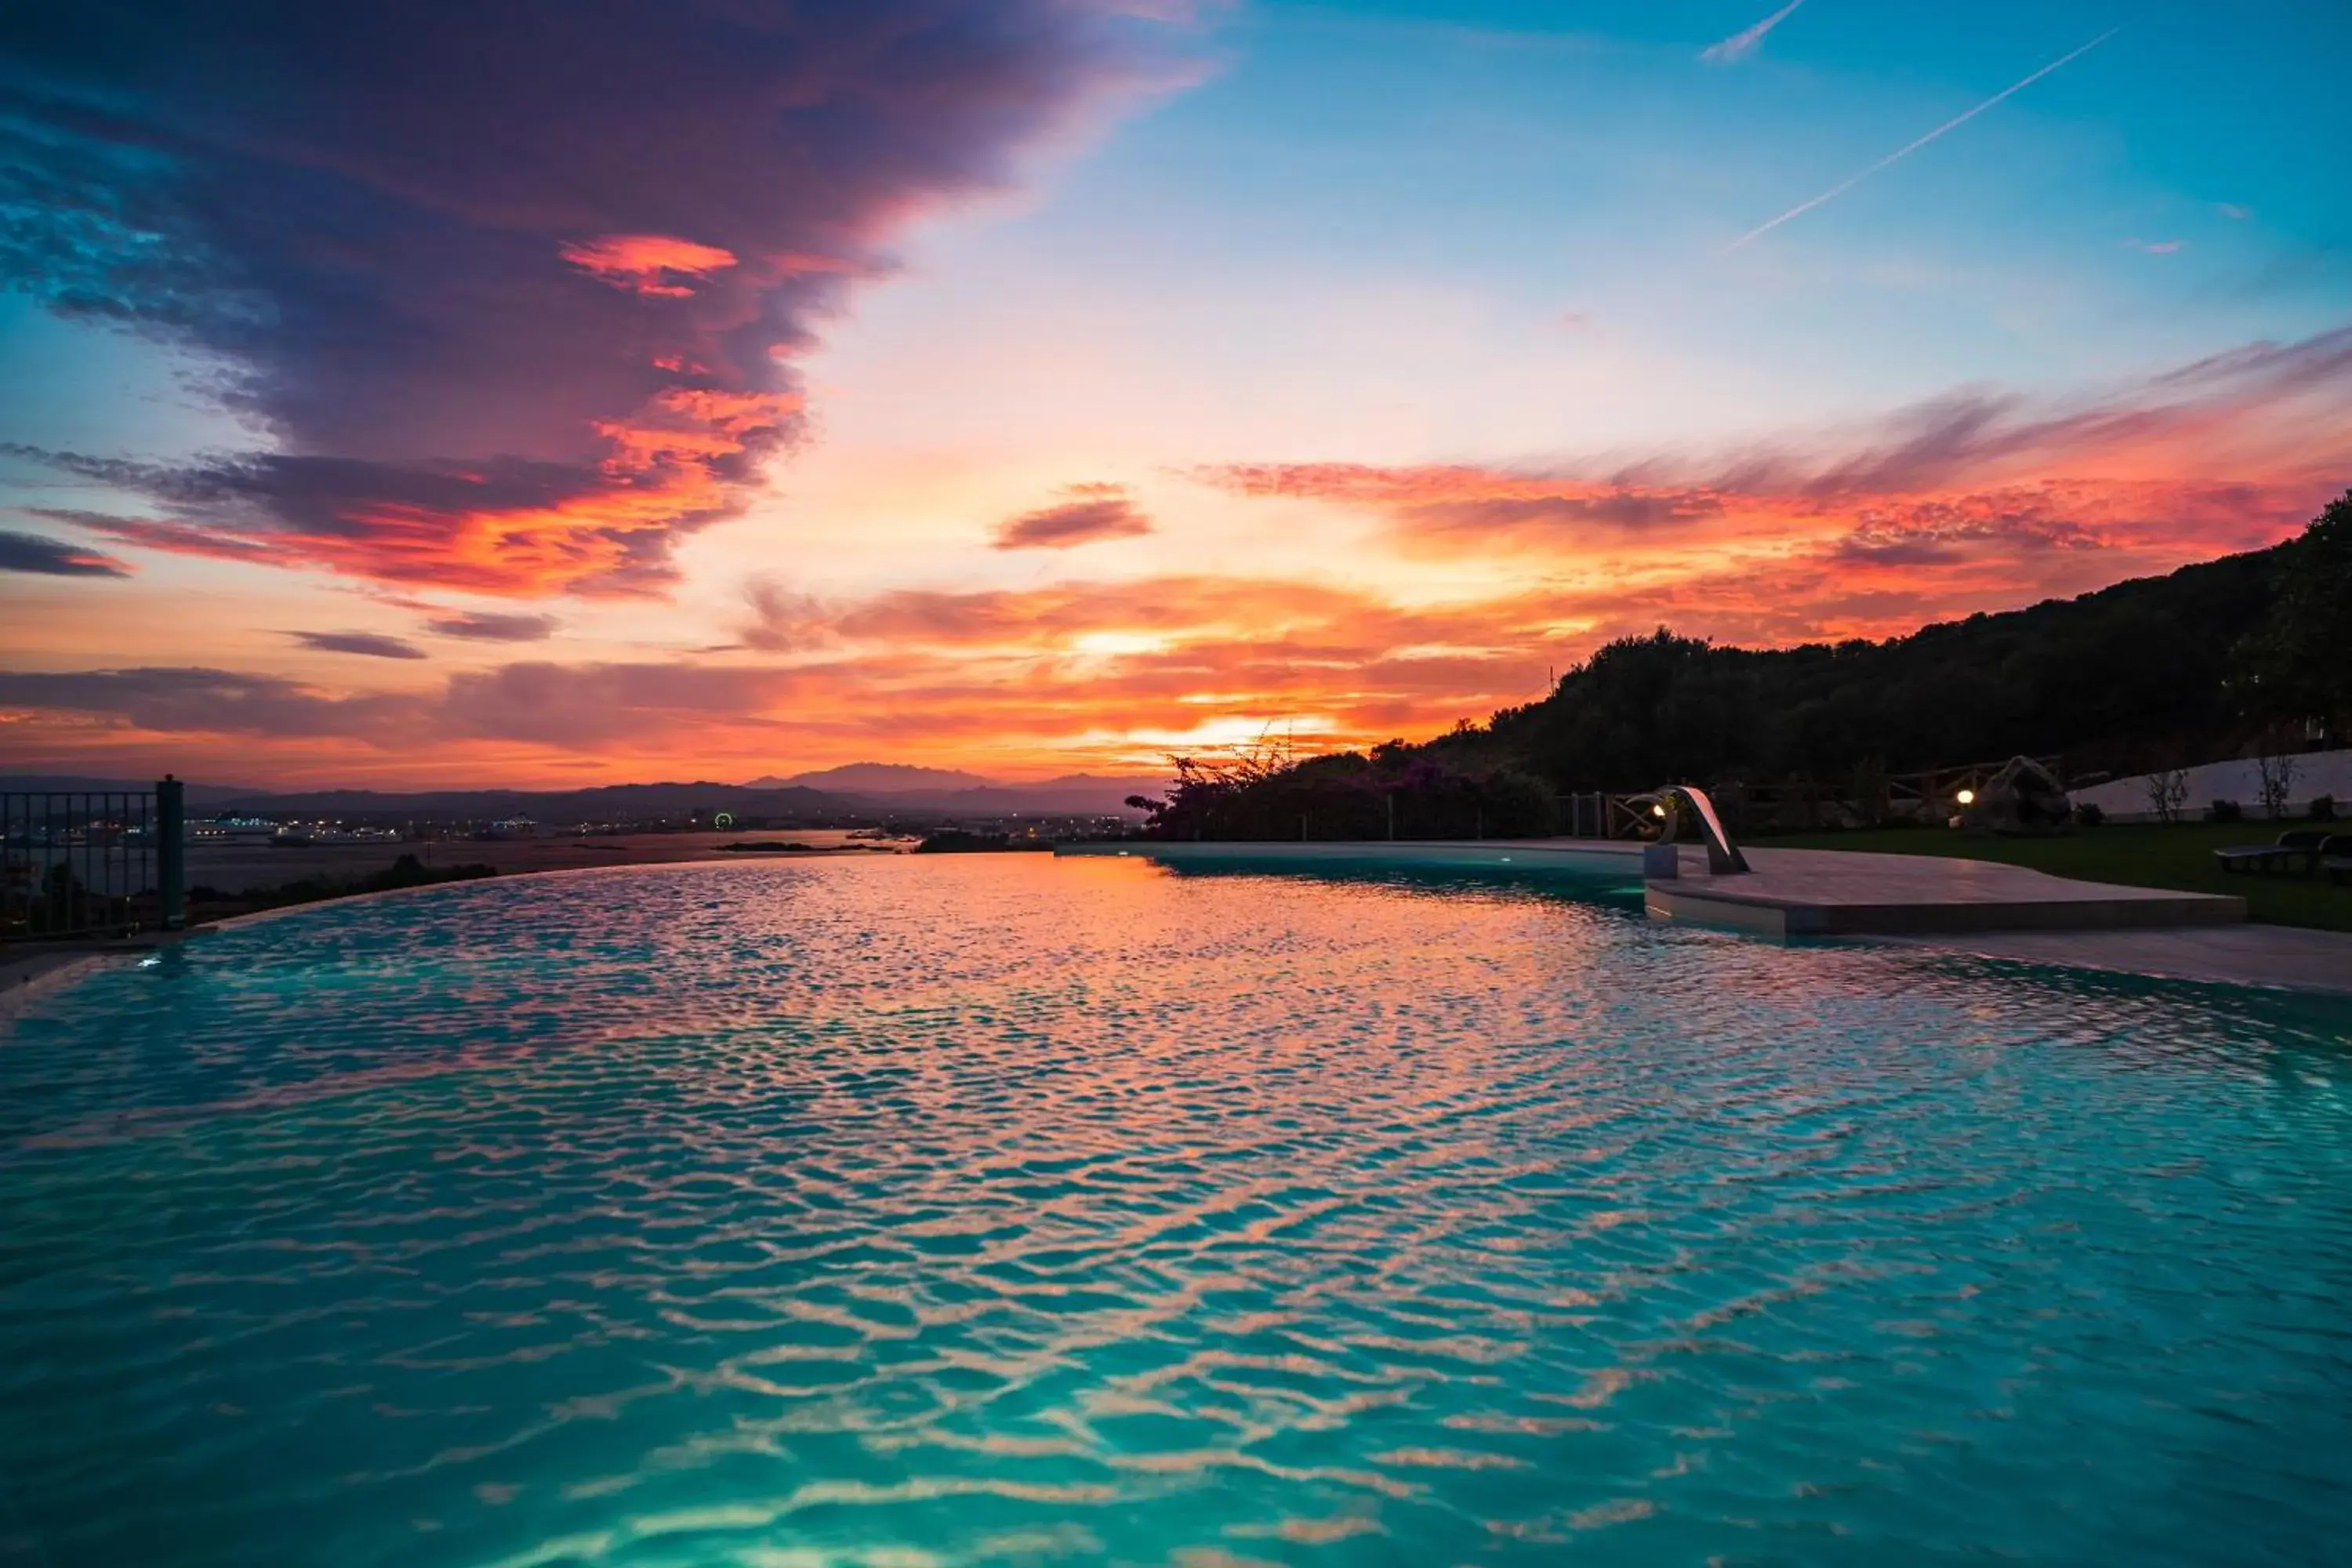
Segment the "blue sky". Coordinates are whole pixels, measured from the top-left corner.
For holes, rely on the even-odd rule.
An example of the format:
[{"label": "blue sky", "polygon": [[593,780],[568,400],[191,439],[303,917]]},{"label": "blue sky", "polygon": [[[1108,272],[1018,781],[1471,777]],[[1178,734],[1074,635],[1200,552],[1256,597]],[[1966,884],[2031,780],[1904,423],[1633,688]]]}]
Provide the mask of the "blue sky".
[{"label": "blue sky", "polygon": [[[1738,66],[1703,65],[1698,50],[1764,14],[1759,5],[1256,6],[1220,38],[1223,70],[1120,134],[1029,220],[974,235],[976,245],[1023,246],[1011,263],[1027,276],[1099,272],[1211,298],[1384,276],[1457,284],[1513,315],[1615,317],[1770,376],[1818,377],[1864,401],[1984,377],[2025,384],[2155,363],[2242,336],[2296,336],[2335,321],[2345,279],[2283,268],[2294,252],[2342,244],[2352,214],[2327,57],[2352,50],[2352,12],[2339,7],[2129,7],[2108,4],[1920,7],[1808,0]],[[1737,237],[2119,23],[2124,29],[2093,53],[1753,248],[1725,256]]]}]

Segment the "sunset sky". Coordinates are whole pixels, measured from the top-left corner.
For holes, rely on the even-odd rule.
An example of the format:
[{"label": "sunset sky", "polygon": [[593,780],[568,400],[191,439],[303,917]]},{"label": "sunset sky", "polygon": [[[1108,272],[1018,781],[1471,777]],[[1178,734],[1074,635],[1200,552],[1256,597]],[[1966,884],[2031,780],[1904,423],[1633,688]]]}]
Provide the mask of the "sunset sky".
[{"label": "sunset sky", "polygon": [[871,758],[1004,776],[1146,770],[1168,754],[1282,731],[1306,747],[1423,735],[1527,700],[1606,638],[1658,626],[1746,645],[1891,635],[2283,540],[2352,479],[2352,153],[2341,111],[2352,9],[2338,0],[1994,0],[1939,6],[1860,0],[1476,0],[1380,5],[1047,0],[172,5],[80,0],[0,25],[0,767],[256,784],[549,784],[787,773]]}]

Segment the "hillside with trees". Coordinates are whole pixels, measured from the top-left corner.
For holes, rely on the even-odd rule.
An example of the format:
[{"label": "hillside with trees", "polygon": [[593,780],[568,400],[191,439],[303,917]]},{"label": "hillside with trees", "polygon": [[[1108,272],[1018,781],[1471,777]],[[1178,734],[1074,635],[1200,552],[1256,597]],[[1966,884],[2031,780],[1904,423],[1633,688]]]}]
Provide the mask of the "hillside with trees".
[{"label": "hillside with trees", "polygon": [[1719,647],[1667,631],[1609,643],[1566,674],[1549,696],[1428,742],[1299,760],[1262,748],[1228,760],[1178,759],[1179,785],[1154,812],[1152,831],[1179,837],[1324,838],[1446,837],[1549,832],[1557,797],[1570,793],[1644,789],[1670,780],[1761,784],[1930,769],[2021,753],[2061,757],[2070,774],[2120,773],[2239,754],[2263,735],[2292,734],[2289,750],[2344,731],[2352,711],[2352,491],[2292,541],[2064,600],[1927,626],[1905,637],[1760,650]]}]

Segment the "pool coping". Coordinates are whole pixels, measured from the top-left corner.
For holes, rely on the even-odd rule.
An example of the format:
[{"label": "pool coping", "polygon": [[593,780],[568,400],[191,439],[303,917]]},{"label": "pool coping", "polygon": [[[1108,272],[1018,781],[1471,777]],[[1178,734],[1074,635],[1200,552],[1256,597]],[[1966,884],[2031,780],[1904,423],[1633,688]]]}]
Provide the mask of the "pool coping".
[{"label": "pool coping", "polygon": [[155,932],[127,938],[81,942],[64,942],[32,952],[0,954],[0,1025],[14,1019],[34,999],[94,970],[143,957],[211,928],[200,927],[174,932]]}]

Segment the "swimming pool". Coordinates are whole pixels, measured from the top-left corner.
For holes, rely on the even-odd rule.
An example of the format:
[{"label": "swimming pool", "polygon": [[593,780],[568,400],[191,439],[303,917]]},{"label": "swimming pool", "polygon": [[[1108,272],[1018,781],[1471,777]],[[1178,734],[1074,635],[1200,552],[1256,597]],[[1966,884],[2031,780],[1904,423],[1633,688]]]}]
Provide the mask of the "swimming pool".
[{"label": "swimming pool", "polygon": [[1135,860],[999,856],[640,868],[481,883],[294,912],[82,979],[38,1001],[0,1037],[0,1536],[39,1564],[353,1564],[1554,1563],[2308,1563],[2341,1558],[2352,1490],[2352,1008],[2340,1002],[2026,971],[1868,946],[1781,947],[1646,922],[1622,891],[1484,880],[1179,873]]}]

